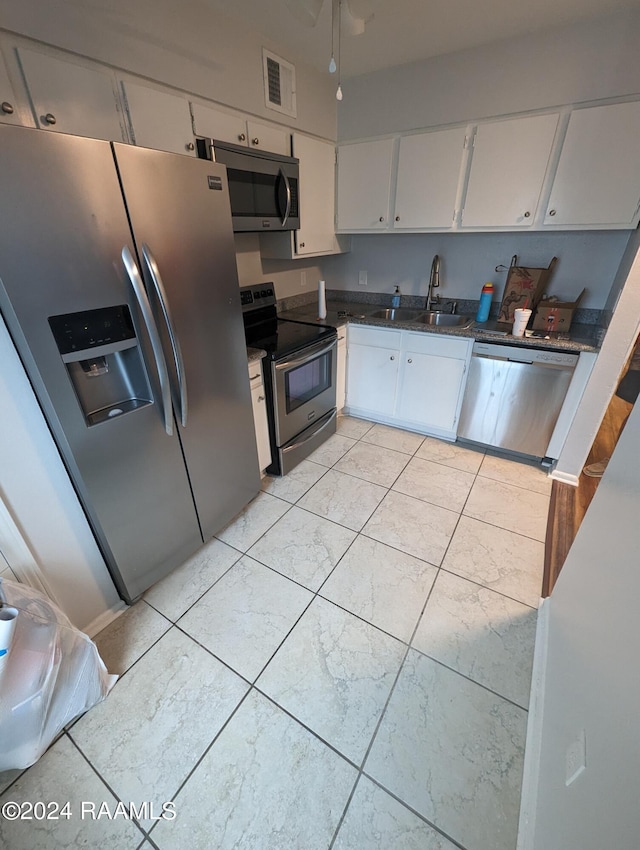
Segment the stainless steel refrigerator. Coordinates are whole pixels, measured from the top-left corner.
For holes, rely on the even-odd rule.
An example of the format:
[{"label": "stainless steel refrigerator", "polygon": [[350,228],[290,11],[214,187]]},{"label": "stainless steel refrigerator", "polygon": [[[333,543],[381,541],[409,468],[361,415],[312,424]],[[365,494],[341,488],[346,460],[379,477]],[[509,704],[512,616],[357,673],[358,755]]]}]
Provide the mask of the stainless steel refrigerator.
[{"label": "stainless steel refrigerator", "polygon": [[259,489],[259,475],[226,175],[220,164],[136,147],[0,124],[0,308],[120,595],[129,602],[189,557],[247,504]]}]

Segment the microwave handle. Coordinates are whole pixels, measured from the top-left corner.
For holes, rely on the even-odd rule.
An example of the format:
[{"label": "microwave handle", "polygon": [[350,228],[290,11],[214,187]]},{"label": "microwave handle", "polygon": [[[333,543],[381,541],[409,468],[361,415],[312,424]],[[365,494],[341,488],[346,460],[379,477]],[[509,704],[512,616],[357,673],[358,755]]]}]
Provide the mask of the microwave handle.
[{"label": "microwave handle", "polygon": [[283,228],[286,223],[288,219],[290,213],[291,205],[291,188],[289,180],[286,174],[281,167],[279,170],[279,175],[283,181],[285,186],[286,196],[286,205],[283,217],[281,221]]}]

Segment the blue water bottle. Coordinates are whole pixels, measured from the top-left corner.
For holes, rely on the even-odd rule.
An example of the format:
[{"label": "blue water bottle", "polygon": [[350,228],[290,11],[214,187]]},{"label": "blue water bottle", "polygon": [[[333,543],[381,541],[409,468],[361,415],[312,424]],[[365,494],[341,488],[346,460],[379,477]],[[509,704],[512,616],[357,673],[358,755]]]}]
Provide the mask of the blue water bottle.
[{"label": "blue water bottle", "polygon": [[479,303],[479,307],[476,317],[476,322],[481,323],[486,322],[489,316],[494,290],[493,284],[491,282],[487,282],[483,287]]}]

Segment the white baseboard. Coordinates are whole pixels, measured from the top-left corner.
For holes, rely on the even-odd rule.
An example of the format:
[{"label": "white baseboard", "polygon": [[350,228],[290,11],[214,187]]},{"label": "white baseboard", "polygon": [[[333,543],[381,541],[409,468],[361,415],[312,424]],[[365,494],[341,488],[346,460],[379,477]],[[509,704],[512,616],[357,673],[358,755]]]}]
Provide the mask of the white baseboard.
[{"label": "white baseboard", "polygon": [[522,786],[518,838],[516,850],[534,850],[535,825],[542,741],[543,717],[548,649],[550,597],[541,601],[538,613],[527,730]]},{"label": "white baseboard", "polygon": [[557,480],[575,487],[577,487],[579,483],[579,476],[570,473],[566,473],[555,469],[550,473],[550,478]]},{"label": "white baseboard", "polygon": [[96,635],[112,622],[129,607],[123,600],[119,600],[112,607],[98,616],[83,629],[84,633],[93,639]]}]

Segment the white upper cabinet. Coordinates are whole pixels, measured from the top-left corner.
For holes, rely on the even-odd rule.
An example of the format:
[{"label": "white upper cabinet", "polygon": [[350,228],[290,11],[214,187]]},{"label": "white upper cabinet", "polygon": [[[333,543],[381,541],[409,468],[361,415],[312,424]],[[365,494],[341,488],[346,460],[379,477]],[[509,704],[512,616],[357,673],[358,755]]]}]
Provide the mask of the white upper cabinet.
[{"label": "white upper cabinet", "polygon": [[547,169],[559,119],[558,113],[554,113],[479,124],[475,136],[470,171],[461,223],[462,227],[521,228],[533,225]]},{"label": "white upper cabinet", "polygon": [[183,154],[196,155],[189,102],[183,97],[135,83],[127,81],[122,83],[123,94],[126,103],[132,141],[139,146]]},{"label": "white upper cabinet", "polygon": [[17,49],[37,127],[49,130],[102,139],[120,141],[127,140],[122,124],[115,86],[115,79],[108,70],[99,71],[94,68],[60,60],[51,56],[21,48]]},{"label": "white upper cabinet", "polygon": [[291,155],[291,138],[290,131],[283,127],[263,123],[247,119],[240,114],[235,114],[196,103],[192,103],[194,128],[196,135],[287,156]]},{"label": "white upper cabinet", "polygon": [[18,124],[22,123],[19,109],[1,54],[0,57],[0,122],[5,123]]},{"label": "white upper cabinet", "polygon": [[416,229],[420,228],[443,229],[452,227],[459,183],[466,133],[466,128],[454,128],[433,132],[403,136],[400,140],[393,227],[397,229],[408,228]]},{"label": "white upper cabinet", "polygon": [[300,227],[296,234],[296,254],[301,255],[310,255],[335,251],[335,146],[331,143],[315,139],[295,132],[293,136],[293,145],[294,155],[300,160],[299,169],[300,199]]},{"label": "white upper cabinet", "polygon": [[635,101],[573,110],[571,114],[544,220],[544,226],[569,227],[634,228],[638,223],[638,211],[640,200],[640,158],[638,141],[640,137],[640,102]]},{"label": "white upper cabinet", "polygon": [[389,216],[392,167],[394,147],[394,138],[338,146],[338,183],[337,215],[338,231],[360,230],[384,230],[388,228]]}]

